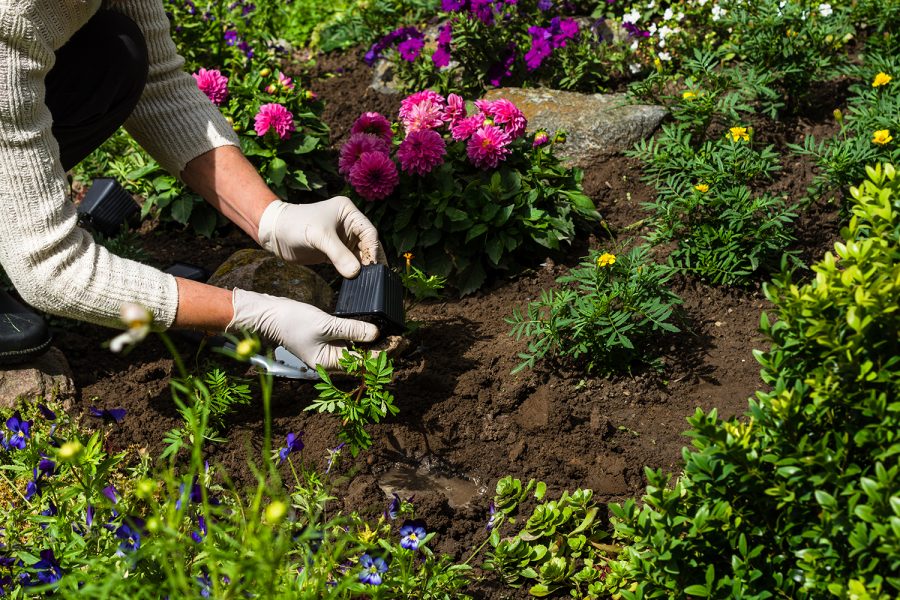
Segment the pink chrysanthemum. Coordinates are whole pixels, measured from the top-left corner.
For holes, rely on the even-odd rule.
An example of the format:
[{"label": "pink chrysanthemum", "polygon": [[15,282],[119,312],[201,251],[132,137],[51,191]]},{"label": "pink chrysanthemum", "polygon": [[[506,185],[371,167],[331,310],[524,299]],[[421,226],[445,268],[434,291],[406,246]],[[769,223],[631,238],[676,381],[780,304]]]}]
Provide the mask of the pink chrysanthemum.
[{"label": "pink chrysanthemum", "polygon": [[458,95],[450,93],[447,98],[447,105],[444,112],[445,119],[452,127],[460,120],[466,117],[467,113],[464,99]]},{"label": "pink chrysanthemum", "polygon": [[496,124],[503,125],[505,130],[509,135],[511,139],[516,139],[524,135],[527,124],[527,119],[519,108],[514,105],[511,101],[502,98],[493,101],[479,100],[475,102],[476,106],[487,115],[494,120]]},{"label": "pink chrysanthemum", "polygon": [[199,89],[217,106],[224,102],[228,94],[228,78],[221,74],[220,70],[200,68],[198,72],[193,74]]},{"label": "pink chrysanthemum", "polygon": [[443,158],[446,153],[446,146],[443,138],[437,131],[427,129],[410,133],[400,145],[397,151],[397,157],[404,172],[425,175],[444,162]]},{"label": "pink chrysanthemum", "polygon": [[377,152],[388,155],[390,150],[388,144],[384,139],[368,133],[354,133],[342,147],[340,151],[339,162],[339,172],[344,175],[347,176],[362,154],[368,152]]},{"label": "pink chrysanthemum", "polygon": [[295,129],[292,113],[285,107],[277,103],[269,103],[261,106],[255,118],[254,126],[256,133],[260,136],[264,136],[269,130],[274,130],[281,139],[288,139],[290,135]]},{"label": "pink chrysanthemum", "polygon": [[507,156],[510,151],[508,147],[510,140],[507,133],[495,125],[485,125],[477,130],[467,142],[467,153],[470,160],[477,168],[495,168],[499,162]]},{"label": "pink chrysanthemum", "polygon": [[356,192],[365,199],[371,201],[385,198],[392,193],[399,181],[399,176],[395,163],[385,154],[378,152],[364,152],[350,171],[349,180]]},{"label": "pink chrysanthemum", "polygon": [[378,112],[365,112],[356,120],[351,128],[351,134],[364,133],[373,135],[382,139],[389,143],[391,142],[393,135],[390,121]]},{"label": "pink chrysanthemum", "polygon": [[445,102],[444,97],[437,93],[431,90],[424,90],[412,94],[400,102],[401,106],[399,112],[400,119],[405,121],[409,116],[414,106],[425,103],[429,103],[443,110]]}]

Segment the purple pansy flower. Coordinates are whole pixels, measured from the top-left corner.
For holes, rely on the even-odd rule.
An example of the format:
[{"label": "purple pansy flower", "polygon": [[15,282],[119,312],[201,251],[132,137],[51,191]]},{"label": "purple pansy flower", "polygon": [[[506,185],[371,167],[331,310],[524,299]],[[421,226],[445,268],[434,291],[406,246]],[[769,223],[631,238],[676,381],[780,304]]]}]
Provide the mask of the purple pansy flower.
[{"label": "purple pansy flower", "polygon": [[125,409],[120,408],[106,409],[98,409],[93,406],[89,406],[89,415],[93,417],[102,419],[106,422],[114,422],[117,424],[121,423],[127,413]]},{"label": "purple pansy flower", "polygon": [[401,547],[411,550],[417,550],[419,546],[427,534],[424,521],[418,520],[405,521],[400,530],[401,539],[400,543]]},{"label": "purple pansy flower", "polygon": [[22,450],[25,448],[27,440],[30,439],[30,429],[33,422],[22,419],[20,414],[17,410],[6,422],[7,427],[12,434],[6,444],[10,448],[15,448]]},{"label": "purple pansy flower", "polygon": [[304,432],[301,431],[298,435],[292,432],[287,434],[286,439],[286,446],[280,449],[278,454],[279,456],[279,462],[284,461],[291,453],[301,451],[304,446],[302,439]]},{"label": "purple pansy flower", "polygon": [[376,586],[382,584],[382,574],[388,570],[388,566],[382,557],[377,557],[373,558],[367,554],[363,554],[360,558],[359,564],[363,568],[358,578],[362,583]]}]

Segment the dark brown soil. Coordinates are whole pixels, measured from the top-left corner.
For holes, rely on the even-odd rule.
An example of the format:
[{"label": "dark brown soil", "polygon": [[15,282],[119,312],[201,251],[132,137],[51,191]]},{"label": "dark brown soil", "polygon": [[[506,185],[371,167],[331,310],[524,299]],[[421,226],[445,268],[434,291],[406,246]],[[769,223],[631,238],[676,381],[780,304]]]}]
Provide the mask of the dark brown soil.
[{"label": "dark brown soil", "polygon": [[[726,289],[678,278],[673,285],[684,301],[682,334],[659,340],[664,368],[608,378],[586,377],[573,369],[547,363],[511,376],[525,345],[508,336],[510,311],[536,297],[579,259],[585,241],[565,259],[535,264],[532,270],[464,299],[449,299],[415,307],[408,317],[421,325],[411,336],[411,350],[396,362],[395,398],[401,414],[369,429],[375,441],[372,450],[354,461],[347,456],[339,468],[335,493],[337,507],[377,515],[388,501],[378,482],[389,471],[432,473],[466,480],[475,494],[466,505],[452,507],[440,490],[418,492],[414,500],[419,513],[437,533],[435,549],[460,557],[483,540],[489,504],[497,479],[507,474],[546,481],[551,494],[579,486],[592,488],[602,503],[640,496],[645,486],[644,467],[679,472],[687,418],[699,408],[727,417],[744,413],[749,397],[762,386],[752,349],[766,347],[757,329],[761,312],[770,307],[759,289]],[[136,446],[160,451],[163,433],[179,424],[167,387],[174,366],[160,342],[151,339],[124,358],[99,347],[111,332],[83,326],[65,326],[57,337],[71,362],[80,394],[76,406],[81,412],[91,405],[129,409],[123,424],[110,430],[109,445],[114,449]],[[637,162],[613,156],[586,170],[585,186],[604,216],[606,225],[584,235],[591,245],[607,243],[610,231],[619,236],[638,234],[641,227],[627,228],[645,216],[639,205],[650,198],[651,190],[640,182]],[[321,58],[312,87],[328,102],[326,116],[339,142],[359,112],[377,109],[391,115],[400,98],[379,96],[367,88],[370,73],[350,55]],[[310,467],[324,467],[327,449],[337,445],[337,419],[303,411],[316,393],[309,383],[276,381],[273,403],[276,444],[289,432],[305,432],[302,460]],[[160,266],[181,259],[213,268],[236,249],[253,245],[237,231],[207,242],[178,231],[156,230],[144,235],[142,244]],[[246,461],[259,459],[263,426],[261,405],[235,414],[228,425],[229,444],[208,446],[209,461],[223,465],[238,484],[253,482]],[[836,238],[837,219],[835,207],[814,205],[799,220],[800,247],[807,258],[819,256]],[[813,172],[805,161],[789,158],[772,191],[800,198]],[[781,145],[814,130],[818,136],[832,133],[823,121],[796,121],[780,128]],[[519,597],[486,582],[476,592],[485,598]],[[195,363],[192,343],[179,343],[191,363],[202,366],[211,358],[203,353]]]}]

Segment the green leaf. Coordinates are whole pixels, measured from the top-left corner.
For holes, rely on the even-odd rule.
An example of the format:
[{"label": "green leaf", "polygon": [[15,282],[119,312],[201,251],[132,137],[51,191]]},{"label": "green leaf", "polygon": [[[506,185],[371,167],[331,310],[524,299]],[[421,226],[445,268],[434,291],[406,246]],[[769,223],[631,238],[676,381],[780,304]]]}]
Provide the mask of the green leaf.
[{"label": "green leaf", "polygon": [[274,185],[280,185],[283,181],[287,171],[287,165],[285,161],[280,158],[276,157],[269,162],[268,169],[268,174]]},{"label": "green leaf", "polygon": [[705,585],[698,584],[694,584],[685,588],[684,591],[685,594],[694,596],[707,597],[709,596],[709,591]]},{"label": "green leaf", "polygon": [[188,222],[192,213],[194,204],[194,196],[186,194],[177,198],[171,205],[171,215],[173,220],[185,226]]},{"label": "green leaf", "polygon": [[469,229],[465,239],[465,243],[467,243],[488,231],[488,227],[485,223],[478,223]]}]

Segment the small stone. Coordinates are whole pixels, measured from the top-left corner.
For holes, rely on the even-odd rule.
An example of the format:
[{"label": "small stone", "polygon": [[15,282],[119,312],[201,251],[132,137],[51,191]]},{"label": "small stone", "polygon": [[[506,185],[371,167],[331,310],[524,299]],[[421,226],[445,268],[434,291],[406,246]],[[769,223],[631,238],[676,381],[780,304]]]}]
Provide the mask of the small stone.
[{"label": "small stone", "polygon": [[283,261],[267,251],[259,249],[243,249],[234,253],[219,267],[208,281],[210,285],[227,289],[236,288],[288,298],[315,306],[325,311],[330,311],[333,304],[334,292],[323,278],[307,267]]},{"label": "small stone", "polygon": [[25,363],[3,366],[0,372],[0,408],[14,408],[18,398],[33,399],[39,396],[48,399],[54,399],[63,403],[64,409],[68,410],[71,406],[75,391],[71,369],[63,353],[55,347],[51,347],[45,354]]},{"label": "small stone", "polygon": [[724,322],[722,321],[715,321],[714,324],[715,327],[720,327],[724,325]]}]

